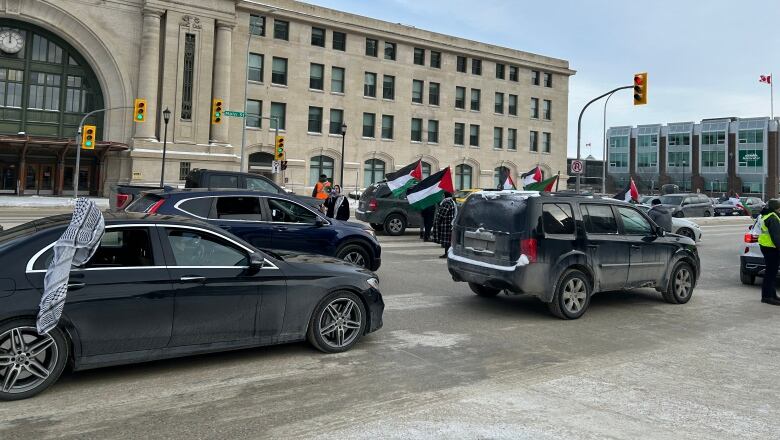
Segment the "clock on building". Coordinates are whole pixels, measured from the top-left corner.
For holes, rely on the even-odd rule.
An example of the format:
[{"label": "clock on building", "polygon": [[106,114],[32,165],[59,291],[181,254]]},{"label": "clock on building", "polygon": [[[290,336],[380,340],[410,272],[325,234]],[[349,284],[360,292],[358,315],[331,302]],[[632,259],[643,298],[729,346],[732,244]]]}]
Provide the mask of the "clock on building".
[{"label": "clock on building", "polygon": [[4,30],[0,32],[0,50],[5,53],[10,54],[15,54],[21,51],[24,46],[24,39],[22,35],[18,32],[13,30]]}]

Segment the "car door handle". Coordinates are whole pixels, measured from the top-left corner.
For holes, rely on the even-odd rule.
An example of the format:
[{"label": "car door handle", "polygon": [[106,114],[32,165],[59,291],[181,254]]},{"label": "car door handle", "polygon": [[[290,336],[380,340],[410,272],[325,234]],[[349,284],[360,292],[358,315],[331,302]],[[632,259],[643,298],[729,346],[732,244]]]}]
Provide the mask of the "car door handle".
[{"label": "car door handle", "polygon": [[180,279],[181,282],[186,283],[205,283],[206,279],[205,277],[199,276],[182,276]]},{"label": "car door handle", "polygon": [[81,282],[77,282],[73,283],[68,283],[68,285],[67,286],[69,291],[76,290],[80,289],[86,286],[86,284]]},{"label": "car door handle", "polygon": [[640,249],[640,246],[638,245],[631,245],[631,249]]},{"label": "car door handle", "polygon": [[274,226],[274,230],[279,231],[285,231],[289,228],[281,226],[276,226],[275,228]]},{"label": "car door handle", "polygon": [[599,245],[595,244],[588,244],[587,247],[590,248],[595,249],[599,247]]}]

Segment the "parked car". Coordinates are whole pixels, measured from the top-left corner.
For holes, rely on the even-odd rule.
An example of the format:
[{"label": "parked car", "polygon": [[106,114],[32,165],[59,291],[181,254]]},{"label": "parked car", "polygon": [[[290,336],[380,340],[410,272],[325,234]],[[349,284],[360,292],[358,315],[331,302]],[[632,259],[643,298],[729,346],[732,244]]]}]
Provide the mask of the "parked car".
[{"label": "parked car", "polygon": [[476,188],[471,188],[469,189],[465,189],[457,191],[453,194],[453,198],[457,205],[462,205],[471,194],[478,192],[483,190]]},{"label": "parked car", "polygon": [[67,364],[77,370],[306,340],[325,353],[348,351],[364,335],[382,327],[383,302],[375,274],[329,257],[289,253],[264,252],[223,230],[195,220],[178,217],[105,212],[106,230],[98,250],[84,266],[71,269],[67,300],[59,326],[47,334],[39,336],[35,323],[47,268],[53,256],[53,246],[70,222],[70,215],[48,217],[10,229],[0,235],[0,265],[6,269],[0,283],[0,366],[0,400],[18,400],[36,395],[55,383]]},{"label": "parked car", "polygon": [[646,196],[641,196],[639,199],[639,204],[646,205],[650,205],[653,199],[659,198],[661,196],[648,195],[644,195]]},{"label": "parked car", "polygon": [[[673,217],[672,220],[672,233],[684,236],[689,238],[698,243],[701,239],[703,231],[699,225],[689,220],[683,218]],[[652,208],[648,205],[635,205],[641,210],[646,213]]]},{"label": "parked car", "polygon": [[319,211],[304,204],[295,196],[244,190],[220,190],[187,189],[174,191],[149,191],[127,208],[128,212],[178,215],[196,218],[226,230],[259,248],[288,250],[320,254],[332,256],[371,270],[377,270],[381,264],[381,248],[372,230],[361,224],[327,218]]},{"label": "parked car", "polygon": [[356,218],[369,224],[375,231],[383,231],[389,235],[394,236],[402,235],[407,228],[418,228],[422,226],[422,218],[420,212],[411,208],[405,196],[397,198],[393,196],[385,181],[375,183],[366,188],[360,198],[356,214]]},{"label": "parked car", "polygon": [[689,193],[666,194],[660,197],[661,203],[671,210],[673,217],[711,217],[714,211],[713,205],[710,199],[706,196],[702,194]]},{"label": "parked car", "polygon": [[[751,285],[755,284],[756,277],[764,277],[766,267],[763,256],[758,243],[758,236],[751,233],[752,228],[757,220],[747,229],[744,235],[744,240],[745,246],[740,257],[740,281],[744,284]],[[780,272],[777,277],[780,279]]]},{"label": "parked car", "polygon": [[536,195],[503,191],[486,197],[471,196],[460,210],[454,222],[452,247],[448,254],[448,269],[454,281],[467,283],[478,296],[492,297],[504,290],[511,294],[530,294],[547,303],[552,314],[563,319],[580,318],[588,308],[592,293],[603,291],[616,291],[640,287],[655,287],[668,303],[683,304],[690,300],[700,273],[700,263],[695,243],[689,238],[665,233],[637,208],[618,200],[543,193]]},{"label": "parked car", "polygon": [[759,214],[766,204],[764,201],[759,198],[755,197],[744,197],[740,198],[741,204],[748,210],[748,214],[755,218]]},{"label": "parked car", "polygon": [[726,200],[714,205],[714,210],[715,216],[742,216],[749,215],[748,210],[740,204],[736,204],[733,200]]}]

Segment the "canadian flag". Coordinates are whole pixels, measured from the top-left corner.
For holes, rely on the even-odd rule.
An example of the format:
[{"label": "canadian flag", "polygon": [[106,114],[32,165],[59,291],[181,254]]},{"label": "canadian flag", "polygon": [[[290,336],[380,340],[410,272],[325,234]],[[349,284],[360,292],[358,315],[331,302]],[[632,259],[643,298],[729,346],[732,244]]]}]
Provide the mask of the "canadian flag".
[{"label": "canadian flag", "polygon": [[759,82],[769,84],[771,84],[771,75],[760,75],[760,77]]}]

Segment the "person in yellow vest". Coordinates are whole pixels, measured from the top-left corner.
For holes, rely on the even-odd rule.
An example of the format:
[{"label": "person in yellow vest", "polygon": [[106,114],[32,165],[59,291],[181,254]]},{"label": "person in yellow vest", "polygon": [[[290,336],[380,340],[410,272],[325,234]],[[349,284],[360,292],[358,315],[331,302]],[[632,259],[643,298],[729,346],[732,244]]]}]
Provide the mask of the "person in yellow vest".
[{"label": "person in yellow vest", "polygon": [[778,271],[780,264],[780,250],[777,249],[780,244],[780,216],[777,214],[780,209],[780,200],[772,198],[761,212],[760,216],[761,220],[761,232],[758,239],[759,246],[764,257],[765,267],[765,272],[762,285],[762,297],[761,302],[773,305],[780,305],[780,299],[777,295],[776,282]]},{"label": "person in yellow vest", "polygon": [[313,190],[312,197],[325,201],[328,197],[331,190],[331,183],[327,180],[327,176],[325,174],[321,174],[319,180],[315,185]]}]

